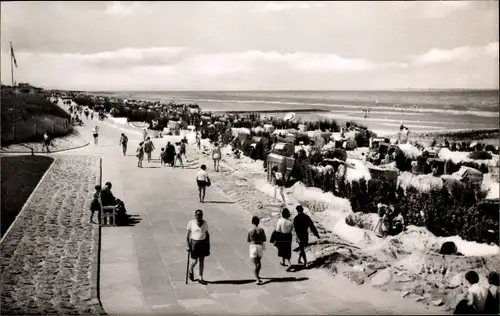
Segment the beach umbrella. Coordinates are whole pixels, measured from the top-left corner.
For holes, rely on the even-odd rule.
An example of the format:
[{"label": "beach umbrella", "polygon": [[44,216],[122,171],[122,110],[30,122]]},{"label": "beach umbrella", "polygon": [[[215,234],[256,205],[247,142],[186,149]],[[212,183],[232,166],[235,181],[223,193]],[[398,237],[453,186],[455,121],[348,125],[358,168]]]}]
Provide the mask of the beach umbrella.
[{"label": "beach umbrella", "polygon": [[291,112],[287,114],[286,114],[283,119],[286,121],[292,121],[295,117],[296,116],[295,113]]}]

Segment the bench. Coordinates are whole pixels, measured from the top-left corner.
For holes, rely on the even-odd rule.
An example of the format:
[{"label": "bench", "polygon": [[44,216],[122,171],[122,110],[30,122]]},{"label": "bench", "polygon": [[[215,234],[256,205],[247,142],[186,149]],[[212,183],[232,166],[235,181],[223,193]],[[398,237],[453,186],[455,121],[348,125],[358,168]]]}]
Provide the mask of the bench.
[{"label": "bench", "polygon": [[101,218],[100,225],[103,227],[110,227],[117,226],[116,224],[116,220],[117,206],[104,206],[103,207],[101,198],[99,198],[99,202],[101,209]]}]

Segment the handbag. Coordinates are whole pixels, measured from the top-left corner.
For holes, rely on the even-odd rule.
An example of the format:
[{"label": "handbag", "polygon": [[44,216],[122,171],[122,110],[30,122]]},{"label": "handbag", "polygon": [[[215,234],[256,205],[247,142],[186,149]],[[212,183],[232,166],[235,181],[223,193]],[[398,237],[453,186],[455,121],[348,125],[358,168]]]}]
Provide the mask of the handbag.
[{"label": "handbag", "polygon": [[211,186],[211,182],[209,177],[207,177],[206,186],[209,187]]},{"label": "handbag", "polygon": [[279,238],[281,233],[275,230],[273,230],[272,234],[271,234],[269,242],[275,244],[273,245],[277,246],[277,241],[281,238]]}]

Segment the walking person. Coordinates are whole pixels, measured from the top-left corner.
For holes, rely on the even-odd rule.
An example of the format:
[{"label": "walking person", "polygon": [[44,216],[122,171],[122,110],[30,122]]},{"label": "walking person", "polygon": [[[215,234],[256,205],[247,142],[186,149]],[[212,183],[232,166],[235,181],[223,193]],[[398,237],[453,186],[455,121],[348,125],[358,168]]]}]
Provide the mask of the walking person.
[{"label": "walking person", "polygon": [[181,140],[180,145],[180,153],[182,157],[182,154],[187,161],[186,149],[187,145],[186,147],[187,140],[186,139],[182,139],[184,140]]},{"label": "walking person", "polygon": [[315,237],[319,239],[319,235],[315,226],[311,218],[307,214],[303,213],[304,209],[300,204],[296,208],[298,214],[294,217],[293,222],[299,248],[299,253],[298,264],[302,264],[302,258],[303,260],[304,267],[307,267],[307,259],[305,249],[308,245],[309,239],[309,229],[311,230]]},{"label": "walking person", "polygon": [[161,148],[160,159],[160,163],[161,167],[165,166],[167,162],[167,157],[166,153],[165,148]]},{"label": "walking person", "polygon": [[177,142],[175,145],[175,156],[174,167],[175,169],[175,164],[178,160],[183,170],[184,167],[181,152],[181,147],[180,142]]},{"label": "walking person", "polygon": [[148,136],[147,129],[144,129],[143,132],[143,141],[146,141]]},{"label": "walking person", "polygon": [[50,154],[50,148],[48,148],[52,145],[52,141],[50,136],[47,131],[46,133],[45,131],[44,136],[44,146],[48,154],[49,152]]},{"label": "walking person", "polygon": [[288,260],[288,265],[292,265],[290,261],[292,252],[292,235],[293,223],[290,219],[291,213],[286,207],[282,211],[282,217],[278,220],[275,228],[276,236],[275,244],[278,250],[278,257],[282,258],[281,266],[286,266],[286,260]]},{"label": "walking person", "polygon": [[144,151],[147,155],[148,164],[151,160],[151,156],[152,152],[155,148],[154,144],[150,138],[151,137],[147,137],[145,142],[144,143]]},{"label": "walking person", "polygon": [[167,163],[172,167],[174,167],[175,153],[175,147],[169,142],[168,142],[166,147],[165,150],[166,151]]},{"label": "walking person", "polygon": [[197,181],[199,197],[199,201],[200,203],[204,203],[205,195],[207,186],[210,186],[210,180],[207,172],[206,171],[206,165],[202,164],[198,172],[196,177]]},{"label": "walking person", "polygon": [[212,157],[214,164],[214,171],[219,172],[219,168],[221,157],[221,150],[217,142],[215,142],[212,151]]},{"label": "walking person", "polygon": [[94,116],[94,111],[91,111],[90,114],[91,120],[93,120]]},{"label": "walking person", "polygon": [[195,219],[189,221],[187,225],[187,233],[186,238],[187,246],[187,250],[190,254],[193,260],[189,268],[188,276],[191,281],[195,281],[194,274],[194,268],[199,260],[199,278],[198,280],[200,284],[207,284],[203,278],[204,266],[204,259],[210,255],[210,237],[207,222],[203,218],[203,211],[199,209],[195,211]]},{"label": "walking person", "polygon": [[123,133],[121,133],[120,141],[119,142],[122,147],[124,157],[125,156],[126,156],[127,147],[128,141],[128,137]]},{"label": "walking person", "polygon": [[273,178],[275,183],[274,192],[274,198],[276,198],[276,194],[278,190],[279,192],[284,204],[286,204],[286,202],[284,192],[284,187],[285,185],[284,178],[281,172],[279,172],[278,167],[274,166],[271,170]]},{"label": "walking person", "polygon": [[196,143],[199,151],[201,148],[201,135],[199,131],[196,134]]},{"label": "walking person", "polygon": [[265,247],[266,237],[265,232],[263,228],[259,227],[260,219],[254,215],[252,218],[252,223],[253,227],[249,230],[247,238],[247,242],[250,243],[249,250],[249,254],[253,264],[254,264],[254,273],[256,280],[256,284],[259,285],[263,284],[263,283],[260,277],[261,265],[261,261]]},{"label": "walking person", "polygon": [[136,151],[136,155],[138,159],[138,164],[136,165],[140,168],[142,168],[142,162],[144,158],[144,142],[140,142]]},{"label": "walking person", "polygon": [[99,127],[96,125],[92,130],[94,140],[94,144],[97,145],[98,143],[98,135]]}]

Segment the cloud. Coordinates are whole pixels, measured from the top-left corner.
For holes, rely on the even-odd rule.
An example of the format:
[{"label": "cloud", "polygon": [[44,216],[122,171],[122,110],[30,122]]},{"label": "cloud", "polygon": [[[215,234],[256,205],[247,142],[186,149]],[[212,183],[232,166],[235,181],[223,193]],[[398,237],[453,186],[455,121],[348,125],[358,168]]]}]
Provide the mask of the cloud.
[{"label": "cloud", "polygon": [[[492,80],[491,70],[498,62],[498,42],[494,42],[478,47],[463,46],[448,50],[432,49],[420,55],[410,56],[402,61],[384,62],[377,62],[368,59],[343,57],[332,53],[302,52],[283,53],[272,51],[253,50],[230,52],[209,52],[186,47],[170,47],[126,48],[110,51],[83,54],[55,53],[38,53],[22,51],[15,51],[19,67],[16,71],[19,81],[27,81],[34,84],[56,88],[89,89],[219,89],[233,88],[238,89],[298,89],[302,83],[304,88],[331,89],[333,83],[337,81],[336,88],[346,84],[341,79],[350,78],[351,84],[360,89],[356,84],[365,80],[372,88],[375,80],[385,80],[383,74],[390,78],[408,77],[407,82],[411,82],[412,74],[421,78],[431,75],[436,68],[428,68],[437,65],[451,65],[444,69],[446,75],[437,75],[441,79],[463,73],[475,74],[478,83],[485,76]],[[2,52],[2,69],[9,69],[8,52]],[[2,79],[7,83],[10,79],[10,72],[2,72]],[[398,88],[400,79],[385,88]],[[381,82],[377,82],[379,88],[385,85]],[[473,60],[474,68],[467,62]],[[294,82],[294,86],[290,87],[290,82]]]},{"label": "cloud", "polygon": [[126,4],[121,3],[123,2],[118,1],[114,1],[106,7],[105,12],[106,14],[113,15],[124,16],[131,15],[137,12],[141,6],[140,2],[134,1],[130,2],[126,2]]},{"label": "cloud", "polygon": [[442,50],[434,48],[421,55],[413,56],[410,59],[410,63],[417,66],[421,66],[455,62],[466,62],[482,56],[490,56],[498,59],[498,41],[487,44],[482,47],[478,47],[464,46],[455,48],[448,50]]},{"label": "cloud", "polygon": [[301,2],[300,1],[296,2],[286,2],[263,2],[258,4],[256,11],[272,13],[273,12],[278,12],[292,10],[302,9],[306,9],[325,6],[328,2],[315,1]]}]

